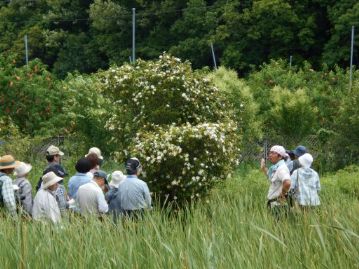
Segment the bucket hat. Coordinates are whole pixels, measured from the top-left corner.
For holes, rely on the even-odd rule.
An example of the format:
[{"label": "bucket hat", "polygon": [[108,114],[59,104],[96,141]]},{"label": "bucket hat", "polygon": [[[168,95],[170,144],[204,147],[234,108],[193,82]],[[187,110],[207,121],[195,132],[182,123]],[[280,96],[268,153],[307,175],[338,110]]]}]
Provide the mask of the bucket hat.
[{"label": "bucket hat", "polygon": [[17,177],[21,177],[25,175],[31,171],[32,167],[31,165],[23,162],[21,162],[18,164],[20,165],[15,168],[14,176],[15,175]]},{"label": "bucket hat", "polygon": [[109,183],[110,186],[113,187],[118,188],[119,186],[126,177],[121,171],[114,171],[111,175],[111,181]]},{"label": "bucket hat", "polygon": [[86,158],[89,154],[91,154],[92,153],[97,155],[97,157],[101,160],[103,160],[103,157],[100,149],[96,147],[92,147],[91,149],[90,147],[88,154],[85,155]]},{"label": "bucket hat", "polygon": [[42,183],[42,188],[45,189],[46,189],[51,186],[64,179],[60,177],[58,177],[53,171],[49,172],[42,177],[43,182]]},{"label": "bucket hat", "polygon": [[64,154],[59,148],[53,145],[49,146],[46,152],[46,154],[51,156],[58,155],[63,156]]}]

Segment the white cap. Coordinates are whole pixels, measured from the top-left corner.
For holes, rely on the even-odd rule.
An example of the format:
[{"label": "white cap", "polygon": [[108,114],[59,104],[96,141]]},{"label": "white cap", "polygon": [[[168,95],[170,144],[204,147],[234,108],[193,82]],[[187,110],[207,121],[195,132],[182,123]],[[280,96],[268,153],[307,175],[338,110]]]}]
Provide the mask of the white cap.
[{"label": "white cap", "polygon": [[307,153],[304,154],[298,158],[298,160],[301,166],[305,168],[310,168],[313,162],[313,158],[311,154]]},{"label": "white cap", "polygon": [[279,145],[274,145],[276,146],[271,147],[270,152],[274,152],[278,154],[283,157],[287,157],[289,155],[286,152],[284,147]]},{"label": "white cap", "polygon": [[30,164],[27,164],[23,162],[20,162],[19,166],[16,167],[14,173],[15,176],[19,178],[19,177],[23,177],[24,176],[31,171],[32,167]]},{"label": "white cap", "polygon": [[59,148],[53,145],[49,146],[46,152],[46,154],[51,156],[58,155],[63,156],[64,154]]},{"label": "white cap", "polygon": [[103,155],[102,157],[101,151],[100,149],[96,147],[92,147],[91,149],[90,147],[88,154],[85,155],[86,158],[88,155],[94,153],[92,154],[96,154],[99,159],[103,160]]}]

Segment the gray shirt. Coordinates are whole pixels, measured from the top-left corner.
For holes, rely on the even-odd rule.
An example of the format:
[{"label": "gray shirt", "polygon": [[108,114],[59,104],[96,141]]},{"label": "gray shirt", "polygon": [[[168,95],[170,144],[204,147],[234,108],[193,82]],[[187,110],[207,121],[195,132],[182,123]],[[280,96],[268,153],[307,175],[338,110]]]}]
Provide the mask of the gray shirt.
[{"label": "gray shirt", "polygon": [[114,199],[117,200],[121,208],[118,210],[138,210],[151,207],[151,198],[148,186],[144,181],[140,180],[137,176],[133,175],[128,175],[126,179],[122,182],[118,189],[117,193]]}]

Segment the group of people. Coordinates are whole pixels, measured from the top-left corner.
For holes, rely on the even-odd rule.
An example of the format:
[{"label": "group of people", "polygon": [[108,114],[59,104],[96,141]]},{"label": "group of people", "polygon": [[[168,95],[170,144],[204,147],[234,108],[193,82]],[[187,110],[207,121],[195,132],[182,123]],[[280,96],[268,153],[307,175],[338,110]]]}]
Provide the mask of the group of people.
[{"label": "group of people", "polygon": [[[32,187],[28,176],[33,167],[29,164],[17,161],[11,154],[0,157],[0,196],[1,206],[7,210],[2,213],[9,214],[14,217],[20,215],[38,220],[60,223],[67,211],[84,217],[93,216],[101,218],[103,214],[111,213],[115,218],[124,217],[137,218],[141,216],[145,210],[151,208],[151,198],[149,189],[146,183],[138,178],[142,170],[141,162],[136,158],[130,158],[125,162],[126,176],[121,170],[115,171],[108,175],[101,168],[103,157],[99,148],[94,147],[89,150],[88,154],[78,160],[75,166],[76,172],[68,181],[68,192],[64,185],[64,177],[69,175],[61,164],[61,159],[64,154],[58,147],[51,145],[46,152],[46,157],[48,164],[36,186],[36,196],[32,197]],[[11,175],[16,177],[13,181]]]},{"label": "group of people", "polygon": [[272,163],[268,170],[264,159],[261,160],[261,169],[264,173],[269,181],[270,185],[267,197],[267,205],[275,214],[278,217],[282,211],[287,212],[288,209],[296,205],[305,210],[311,208],[316,207],[320,205],[320,201],[318,193],[320,190],[320,180],[317,172],[311,168],[313,161],[313,157],[304,146],[299,146],[293,150],[285,150],[284,146],[276,145],[269,150],[268,160]]},{"label": "group of people", "polygon": [[[46,220],[56,223],[61,222],[62,216],[68,211],[85,216],[95,216],[100,217],[104,214],[111,213],[115,218],[122,217],[138,217],[142,215],[145,209],[151,208],[151,197],[147,184],[139,178],[142,168],[140,161],[136,158],[130,158],[125,162],[126,176],[120,171],[115,171],[109,175],[101,169],[103,157],[99,148],[94,147],[89,150],[88,154],[78,160],[75,166],[77,173],[68,180],[68,192],[65,188],[63,178],[69,175],[61,164],[61,159],[64,154],[58,147],[51,145],[46,152],[46,157],[48,164],[36,186],[36,194],[33,200],[31,183],[27,178],[33,167],[29,164],[17,161],[10,154],[0,157],[0,201],[8,214],[12,216],[23,215],[38,220]],[[317,207],[320,203],[318,193],[320,189],[320,183],[318,173],[311,168],[314,159],[304,146],[299,146],[293,150],[285,150],[283,146],[275,145],[270,149],[268,158],[272,165],[268,169],[264,159],[261,160],[261,169],[269,180],[270,185],[267,197],[267,206],[278,215],[282,208],[293,206],[293,202],[303,208]],[[16,177],[13,181],[11,175]]]}]

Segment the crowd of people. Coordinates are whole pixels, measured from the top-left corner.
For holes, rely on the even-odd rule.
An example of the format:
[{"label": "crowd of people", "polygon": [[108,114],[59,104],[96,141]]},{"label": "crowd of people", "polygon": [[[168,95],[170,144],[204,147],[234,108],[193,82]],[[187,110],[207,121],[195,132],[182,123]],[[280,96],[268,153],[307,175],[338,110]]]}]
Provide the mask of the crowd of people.
[{"label": "crowd of people", "polygon": [[[136,158],[130,158],[125,162],[126,176],[120,169],[108,175],[105,171],[101,170],[103,159],[100,148],[92,147],[86,155],[78,160],[75,166],[76,172],[69,180],[67,190],[64,184],[64,177],[69,175],[61,164],[61,159],[64,154],[58,147],[51,145],[46,152],[47,165],[36,186],[36,194],[33,199],[31,184],[27,177],[32,169],[32,165],[18,161],[11,155],[5,155],[0,158],[0,200],[6,211],[5,212],[13,217],[19,216],[56,223],[60,223],[64,215],[70,212],[84,217],[93,216],[100,218],[105,214],[111,214],[116,218],[124,217],[129,218],[140,218],[145,210],[151,208],[151,198],[149,189],[146,183],[138,178],[142,169],[140,161]],[[12,174],[17,178],[12,180]]]},{"label": "crowd of people", "polygon": [[269,181],[270,185],[267,197],[267,206],[275,215],[278,219],[283,213],[287,214],[291,207],[296,206],[304,210],[319,206],[320,205],[320,201],[318,193],[321,187],[318,173],[313,169],[311,168],[313,161],[313,157],[304,146],[299,146],[293,150],[285,150],[284,146],[276,145],[270,148],[268,159],[272,164],[268,170],[264,159],[261,160],[261,169],[264,173]]},{"label": "crowd of people", "polygon": [[[128,218],[137,218],[142,216],[144,210],[151,208],[151,198],[149,189],[146,183],[138,178],[142,169],[140,161],[136,158],[130,158],[125,162],[126,175],[121,171],[115,171],[108,175],[101,168],[103,157],[99,148],[90,148],[88,153],[77,161],[75,168],[77,173],[69,178],[67,190],[63,180],[68,174],[61,164],[61,159],[64,154],[58,147],[51,145],[46,152],[46,159],[48,163],[36,186],[36,194],[33,199],[31,183],[27,178],[32,169],[32,165],[17,161],[10,154],[0,157],[0,200],[7,213],[14,217],[20,215],[38,220],[50,221],[54,223],[60,223],[64,215],[68,212],[86,217],[91,216],[101,217],[105,214],[112,214],[115,219],[123,217]],[[270,149],[268,159],[272,165],[267,169],[265,160],[261,159],[261,169],[269,180],[270,185],[267,197],[267,206],[278,218],[284,208],[288,209],[295,204],[302,208],[306,209],[320,205],[318,193],[320,189],[320,183],[318,173],[311,168],[314,159],[304,146],[299,146],[293,150],[285,150],[283,146],[275,145]],[[10,178],[14,175],[15,179]]]}]

